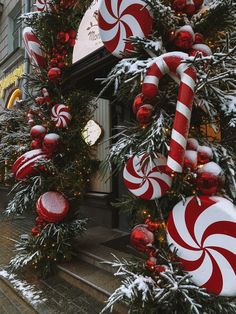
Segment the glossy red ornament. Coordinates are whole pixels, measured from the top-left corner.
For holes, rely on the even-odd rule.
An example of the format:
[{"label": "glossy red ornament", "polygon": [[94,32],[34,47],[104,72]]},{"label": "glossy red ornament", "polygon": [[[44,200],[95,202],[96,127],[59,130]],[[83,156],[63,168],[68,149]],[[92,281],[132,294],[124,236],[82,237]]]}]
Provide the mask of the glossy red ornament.
[{"label": "glossy red ornament", "polygon": [[204,38],[202,34],[200,33],[195,33],[194,38],[194,44],[202,44],[204,42]]},{"label": "glossy red ornament", "polygon": [[165,265],[158,265],[155,267],[155,271],[159,273],[164,272],[168,270],[168,267]]},{"label": "glossy red ornament", "polygon": [[210,47],[204,44],[194,44],[189,52],[189,55],[192,56],[196,56],[197,53],[201,53],[204,57],[209,56],[213,55],[212,54],[212,52],[210,48]]},{"label": "glossy red ornament", "polygon": [[65,67],[65,62],[59,62],[58,65],[59,68],[61,69]]},{"label": "glossy red ornament", "polygon": [[69,43],[72,48],[73,47],[75,46],[76,40],[72,38],[69,40]]},{"label": "glossy red ornament", "polygon": [[32,127],[30,131],[30,134],[33,139],[38,139],[42,140],[45,136],[47,132],[46,128],[44,126],[40,125],[36,125]]},{"label": "glossy red ornament", "polygon": [[189,16],[191,16],[195,14],[196,12],[196,8],[194,3],[193,0],[190,0],[186,1],[187,3],[184,9],[184,12]]},{"label": "glossy red ornament", "polygon": [[45,102],[45,101],[44,97],[36,97],[35,100],[36,104],[39,106],[44,104]]},{"label": "glossy red ornament", "polygon": [[172,6],[175,11],[175,12],[180,13],[184,11],[186,4],[186,0],[174,0]]},{"label": "glossy red ornament", "polygon": [[189,138],[187,141],[187,148],[185,149],[189,150],[193,150],[197,151],[199,146],[199,144],[197,140],[193,138]]},{"label": "glossy red ornament", "polygon": [[157,231],[158,228],[160,224],[158,221],[151,221],[150,219],[146,219],[145,222],[145,223],[147,226],[148,230],[152,231],[153,232]]},{"label": "glossy red ornament", "polygon": [[130,242],[133,247],[137,250],[142,252],[146,252],[148,249],[148,244],[149,246],[154,244],[154,234],[149,230],[148,229],[147,225],[142,224],[134,227],[131,232],[130,238]]},{"label": "glossy red ornament", "polygon": [[63,194],[54,191],[50,191],[45,193],[41,195],[37,202],[36,207],[37,214],[45,221],[51,223],[57,223],[61,221],[67,216],[69,209],[69,203],[68,201]]},{"label": "glossy red ornament", "polygon": [[60,42],[60,43],[64,44],[70,40],[70,36],[68,32],[60,32],[57,34],[57,38]]},{"label": "glossy red ornament", "polygon": [[69,29],[69,34],[70,38],[75,39],[76,39],[77,34],[76,30],[72,29],[70,31]]},{"label": "glossy red ornament", "polygon": [[155,271],[155,269],[157,265],[156,266],[157,262],[157,259],[155,257],[151,257],[145,261],[146,266],[146,270],[147,269],[150,271]]},{"label": "glossy red ornament", "polygon": [[134,113],[135,115],[139,109],[143,104],[144,106],[144,97],[142,93],[141,93],[137,95],[134,100],[133,104],[132,109]]},{"label": "glossy red ornament", "polygon": [[219,185],[219,181],[218,177],[213,174],[209,173],[199,173],[197,177],[196,182],[197,189],[201,195],[206,195],[211,196],[216,194],[218,190]]},{"label": "glossy red ornament", "polygon": [[213,158],[213,152],[211,148],[207,146],[200,146],[199,144],[198,151],[198,163],[201,164],[205,164],[212,160]]},{"label": "glossy red ornament", "polygon": [[198,162],[198,153],[194,150],[187,150],[185,151],[184,164],[184,168],[185,170],[189,169],[189,170],[193,171],[197,168]]},{"label": "glossy red ornament", "polygon": [[142,106],[138,109],[136,116],[137,120],[141,123],[139,124],[145,124],[150,123],[154,109],[153,106],[146,104]]},{"label": "glossy red ornament", "polygon": [[55,67],[53,68],[51,68],[48,72],[48,76],[49,80],[54,81],[56,81],[60,79],[61,75],[61,70],[59,68]]},{"label": "glossy red ornament", "polygon": [[175,42],[176,47],[177,47],[182,50],[188,50],[192,47],[193,43],[193,38],[192,34],[187,31],[183,31],[185,30],[177,32]]},{"label": "glossy red ornament", "polygon": [[202,6],[204,2],[204,0],[193,0],[194,4],[195,4],[196,10],[200,9],[201,5]]},{"label": "glossy red ornament", "polygon": [[54,133],[49,133],[44,137],[42,146],[45,153],[50,154],[58,152],[60,148],[60,136],[58,134]]},{"label": "glossy red ornament", "polygon": [[222,168],[214,162],[210,162],[203,165],[203,166],[198,169],[196,183],[198,191],[203,195],[206,195],[211,196],[217,193],[224,186],[225,178]]},{"label": "glossy red ornament", "polygon": [[52,58],[50,61],[50,66],[53,67],[57,67],[58,61],[56,58]]},{"label": "glossy red ornament", "polygon": [[38,227],[33,227],[31,230],[33,236],[37,236],[40,235],[40,231]]},{"label": "glossy red ornament", "polygon": [[42,148],[42,141],[40,140],[33,140],[31,143],[30,148],[34,150],[34,149],[38,149]]}]

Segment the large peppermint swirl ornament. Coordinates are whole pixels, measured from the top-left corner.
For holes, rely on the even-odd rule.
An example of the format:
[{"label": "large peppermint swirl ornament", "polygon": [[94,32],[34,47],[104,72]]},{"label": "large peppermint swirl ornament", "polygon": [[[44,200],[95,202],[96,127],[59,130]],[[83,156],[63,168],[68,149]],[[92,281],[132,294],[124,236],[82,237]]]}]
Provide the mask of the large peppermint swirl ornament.
[{"label": "large peppermint swirl ornament", "polygon": [[35,4],[36,7],[38,11],[42,12],[50,10],[49,2],[51,1],[45,0],[37,0]]},{"label": "large peppermint swirl ornament", "polygon": [[117,57],[121,58],[123,53],[126,51],[134,50],[131,44],[124,41],[131,36],[146,37],[150,34],[152,29],[153,19],[150,10],[144,1],[140,0],[131,1],[127,0],[101,0],[99,6],[98,25],[101,38],[107,50]]},{"label": "large peppermint swirl ornament", "polygon": [[32,60],[33,65],[38,66],[36,67],[44,68],[46,64],[45,58],[42,51],[40,43],[37,37],[34,35],[33,30],[31,27],[25,27],[23,30],[23,39],[25,47],[30,59]]},{"label": "large peppermint swirl ornament", "polygon": [[146,200],[150,200],[157,199],[163,196],[170,188],[172,183],[172,179],[170,175],[166,173],[166,159],[164,156],[160,155],[153,160],[149,159],[147,154],[142,154],[144,155],[131,157],[127,162],[123,172],[124,183],[131,193],[138,197]]},{"label": "large peppermint swirl ornament", "polygon": [[147,71],[142,88],[142,93],[147,99],[151,99],[157,95],[158,91],[159,80],[166,74],[172,74],[180,76],[180,83],[178,93],[175,116],[173,126],[171,137],[169,155],[167,161],[167,165],[170,170],[176,172],[182,172],[183,168],[184,158],[187,141],[190,122],[192,109],[192,104],[194,96],[194,91],[196,79],[196,72],[193,66],[188,65],[182,62],[189,56],[187,54],[180,52],[171,52],[162,55],[156,58],[151,66]]},{"label": "large peppermint swirl ornament", "polygon": [[199,198],[193,197],[189,197],[184,204],[182,201],[175,206],[168,219],[167,228],[168,233],[167,238],[172,250],[177,248],[177,254],[185,270],[192,276],[191,279],[195,284],[206,289],[210,292],[218,295],[227,296],[236,296],[236,207],[229,201],[220,197],[216,197],[200,196]]},{"label": "large peppermint swirl ornament", "polygon": [[51,119],[57,128],[64,128],[68,127],[70,123],[72,118],[69,107],[62,104],[55,104],[57,105],[53,106],[51,113]]}]

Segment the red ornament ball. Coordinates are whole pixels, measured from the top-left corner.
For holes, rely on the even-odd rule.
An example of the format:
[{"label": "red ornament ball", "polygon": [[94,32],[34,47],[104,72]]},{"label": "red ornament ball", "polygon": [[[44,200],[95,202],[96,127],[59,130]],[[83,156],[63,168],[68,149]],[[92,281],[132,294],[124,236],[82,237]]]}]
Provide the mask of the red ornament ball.
[{"label": "red ornament ball", "polygon": [[54,133],[49,133],[44,137],[42,147],[43,147],[43,151],[47,153],[48,154],[50,154],[58,152],[60,147],[60,136],[58,134]]},{"label": "red ornament ball", "polygon": [[167,271],[169,269],[168,266],[164,265],[158,265],[155,267],[155,271],[159,273]]},{"label": "red ornament ball", "polygon": [[204,38],[202,34],[200,33],[195,33],[194,38],[194,44],[202,44],[204,42]]},{"label": "red ornament ball", "polygon": [[178,31],[176,35],[175,43],[176,47],[177,47],[182,50],[188,50],[192,47],[193,43],[193,36],[190,32],[182,30],[183,31]]},{"label": "red ornament ball", "polygon": [[31,232],[33,236],[37,236],[40,235],[40,231],[38,227],[33,227],[31,231]]},{"label": "red ornament ball", "polygon": [[57,34],[57,38],[60,42],[60,43],[64,44],[69,41],[70,37],[69,33],[67,32],[60,32]]},{"label": "red ornament ball", "polygon": [[147,104],[142,106],[138,109],[136,116],[137,119],[140,124],[145,124],[150,123],[154,109],[153,106]]},{"label": "red ornament ball", "polygon": [[140,107],[144,105],[144,95],[141,93],[137,95],[134,100],[132,108],[134,113],[135,114],[136,114]]},{"label": "red ornament ball", "polygon": [[175,11],[175,12],[179,13],[178,12],[180,13],[184,11],[186,4],[186,0],[174,0],[173,4],[172,5],[172,6]]},{"label": "red ornament ball", "polygon": [[151,221],[150,219],[146,219],[145,223],[147,226],[148,230],[152,231],[153,232],[157,231],[158,228],[160,224],[158,221]]},{"label": "red ornament ball", "polygon": [[40,218],[49,223],[57,223],[61,221],[67,216],[69,209],[69,205],[68,201],[64,196],[64,195],[58,192],[51,191],[45,193],[41,195],[37,202],[36,207],[37,214],[38,214]]},{"label": "red ornament ball", "polygon": [[157,259],[154,257],[150,257],[150,258],[146,260],[145,265],[146,263],[146,269],[148,269],[150,271],[155,271],[156,266],[157,262]]},{"label": "red ornament ball", "polygon": [[72,29],[69,31],[69,34],[70,38],[75,39],[76,39],[77,34],[76,30]]},{"label": "red ornament ball", "polygon": [[200,168],[198,169],[196,183],[198,191],[203,195],[206,195],[211,196],[216,194],[224,185],[225,177],[224,177],[222,168],[214,162],[210,162],[205,164]]},{"label": "red ornament ball", "polygon": [[199,144],[198,151],[198,163],[201,164],[205,164],[212,160],[213,158],[213,152],[211,148],[207,146],[200,146]]},{"label": "red ornament ball", "polygon": [[190,56],[196,56],[197,53],[201,53],[203,57],[210,56],[212,55],[212,51],[211,51],[210,47],[204,44],[194,44],[192,47],[192,48],[189,53]]},{"label": "red ornament ball", "polygon": [[197,140],[193,138],[189,138],[187,141],[187,150],[193,150],[197,151],[199,146],[199,144]]},{"label": "red ornament ball", "polygon": [[189,169],[189,170],[193,171],[197,168],[198,162],[198,153],[194,150],[186,150],[184,158],[184,168],[185,170]]},{"label": "red ornament ball", "polygon": [[186,4],[185,9],[184,7],[184,12],[189,16],[191,16],[195,14],[196,13],[196,9],[195,5],[193,1],[190,1],[193,3]]},{"label": "red ornament ball", "polygon": [[33,148],[33,150],[36,149],[40,149],[42,146],[42,141],[37,139],[32,141],[30,146],[32,150]]},{"label": "red ornament ball", "polygon": [[149,229],[148,231],[147,225],[142,224],[134,227],[131,232],[130,241],[131,245],[137,250],[142,252],[146,252],[148,249],[147,245],[153,245],[154,243],[154,235]]},{"label": "red ornament ball", "polygon": [[30,131],[30,134],[33,139],[38,139],[42,140],[45,136],[47,132],[46,128],[44,126],[40,125],[36,125],[32,127]]},{"label": "red ornament ball", "polygon": [[53,68],[51,68],[48,72],[48,79],[52,81],[56,81],[60,79],[61,75],[61,70],[59,68],[55,67]]}]

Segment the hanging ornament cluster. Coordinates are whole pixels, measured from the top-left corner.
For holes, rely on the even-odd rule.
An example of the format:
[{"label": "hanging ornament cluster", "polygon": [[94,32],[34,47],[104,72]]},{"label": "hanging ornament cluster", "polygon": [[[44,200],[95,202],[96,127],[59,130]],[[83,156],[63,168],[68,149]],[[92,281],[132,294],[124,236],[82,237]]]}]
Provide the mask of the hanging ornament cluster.
[{"label": "hanging ornament cluster", "polygon": [[157,273],[163,272],[168,270],[168,267],[165,265],[158,265],[157,252],[157,251],[154,245],[155,243],[155,233],[162,229],[163,225],[164,224],[159,221],[151,221],[150,219],[146,219],[145,224],[136,225],[131,231],[130,240],[130,244],[138,251],[143,253],[147,255],[147,258],[145,262],[145,266],[149,271]]},{"label": "hanging ornament cluster", "polygon": [[195,56],[200,53],[204,56],[208,56],[212,55],[212,51],[208,45],[204,44],[204,39],[203,35],[199,33],[195,33],[190,25],[181,26],[178,30],[170,32],[169,39],[169,43],[172,49],[183,51],[187,53],[191,56]]},{"label": "hanging ornament cluster", "polygon": [[183,14],[184,12],[187,16],[191,16],[190,17],[198,12],[201,8],[204,2],[204,0],[172,0],[172,7],[174,11],[178,14]]},{"label": "hanging ornament cluster", "polygon": [[134,49],[131,43],[126,40],[131,36],[144,38],[151,34],[153,22],[152,14],[150,9],[144,1],[140,0],[133,1],[119,0],[101,0],[99,5],[98,16],[98,24],[100,36],[107,50],[117,57],[122,58],[124,54],[134,50]]}]

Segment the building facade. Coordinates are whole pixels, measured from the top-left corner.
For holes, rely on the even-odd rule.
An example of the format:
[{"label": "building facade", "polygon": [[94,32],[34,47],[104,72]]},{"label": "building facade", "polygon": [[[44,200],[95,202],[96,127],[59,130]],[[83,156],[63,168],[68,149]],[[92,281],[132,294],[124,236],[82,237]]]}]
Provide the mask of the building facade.
[{"label": "building facade", "polygon": [[22,75],[27,69],[28,64],[22,42],[22,22],[19,18],[22,13],[29,11],[31,4],[29,0],[1,0],[0,3],[0,108],[9,108],[13,106],[16,101],[22,99],[23,95],[22,87],[23,83]]}]

